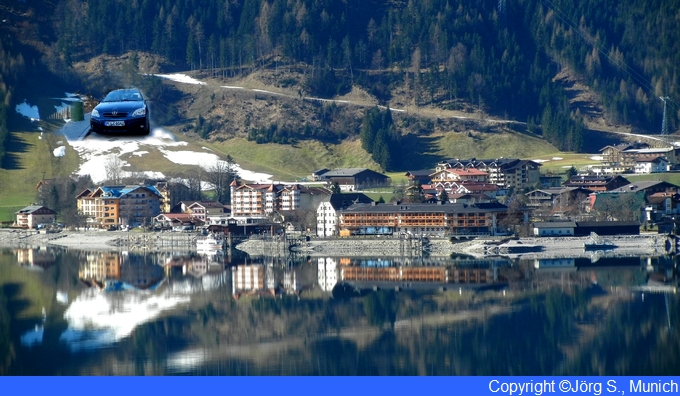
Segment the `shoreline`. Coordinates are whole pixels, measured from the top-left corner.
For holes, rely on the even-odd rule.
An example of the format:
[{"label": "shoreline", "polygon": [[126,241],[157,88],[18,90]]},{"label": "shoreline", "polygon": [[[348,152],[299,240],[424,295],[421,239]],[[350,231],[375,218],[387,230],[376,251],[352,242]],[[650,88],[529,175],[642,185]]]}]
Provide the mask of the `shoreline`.
[{"label": "shoreline", "polygon": [[[499,257],[533,259],[562,258],[579,258],[641,256],[659,256],[673,253],[675,245],[672,239],[663,234],[643,234],[639,235],[606,236],[606,239],[614,243],[615,247],[603,249],[586,250],[583,245],[590,237],[532,237],[508,240],[508,238],[490,237],[454,242],[447,238],[417,239],[376,238],[366,239],[313,239],[301,246],[292,246],[291,251],[314,257],[343,256],[360,257],[398,256],[417,257],[425,256],[436,257],[445,257],[453,255],[466,255],[476,258]],[[251,255],[287,254],[286,246],[279,242],[260,239],[250,239],[234,247]]]},{"label": "shoreline", "polygon": [[[616,245],[612,248],[589,250],[584,249],[584,243],[590,237],[532,237],[516,239],[489,237],[453,242],[449,238],[415,239],[381,238],[341,238],[323,239],[313,238],[308,242],[290,247],[281,241],[252,238],[238,244],[233,247],[254,256],[282,256],[291,252],[317,257],[347,256],[352,257],[448,257],[454,255],[463,255],[475,258],[500,257],[529,259],[614,257],[637,256],[659,256],[674,253],[675,245],[674,238],[663,234],[644,234],[625,236],[610,236],[604,237]],[[24,248],[50,246],[88,250],[114,251],[119,250],[156,250],[160,251],[184,249],[188,251],[196,250],[195,241],[198,235],[193,233],[134,233],[118,231],[65,231],[47,234],[31,230],[4,230],[0,231],[0,247],[13,248]]]},{"label": "shoreline", "polygon": [[155,232],[141,233],[117,231],[63,231],[56,233],[41,233],[35,230],[4,229],[0,231],[0,247],[13,248],[24,248],[50,246],[88,250],[106,251],[125,250],[170,250],[180,248],[195,250],[195,240],[198,236],[197,234],[175,233],[159,233]]}]

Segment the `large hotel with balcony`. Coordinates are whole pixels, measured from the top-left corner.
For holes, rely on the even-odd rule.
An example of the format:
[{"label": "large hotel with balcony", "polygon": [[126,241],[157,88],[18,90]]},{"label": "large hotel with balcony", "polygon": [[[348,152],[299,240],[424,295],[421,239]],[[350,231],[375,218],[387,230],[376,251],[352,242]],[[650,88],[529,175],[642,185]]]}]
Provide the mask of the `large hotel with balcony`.
[{"label": "large hotel with balcony", "polygon": [[300,189],[298,185],[268,184],[239,184],[234,180],[231,185],[231,203],[232,215],[237,216],[265,216],[270,214],[275,211],[292,211],[300,208]]},{"label": "large hotel with balcony", "polygon": [[435,235],[494,235],[499,232],[498,222],[507,212],[507,207],[499,203],[493,202],[470,205],[459,203],[431,204],[420,203],[400,204],[355,204],[340,212],[339,221],[341,236],[358,235],[382,235],[400,233]]}]

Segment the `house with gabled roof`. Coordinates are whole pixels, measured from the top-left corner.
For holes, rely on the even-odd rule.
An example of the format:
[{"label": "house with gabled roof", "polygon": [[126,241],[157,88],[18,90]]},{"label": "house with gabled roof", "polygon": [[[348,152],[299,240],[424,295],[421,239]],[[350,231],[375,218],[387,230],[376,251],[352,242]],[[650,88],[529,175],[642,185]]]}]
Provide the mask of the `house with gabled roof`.
[{"label": "house with gabled roof", "polygon": [[16,226],[29,229],[38,228],[39,225],[44,224],[53,224],[56,220],[56,212],[44,206],[38,205],[30,205],[16,212],[15,211],[16,219]]},{"label": "house with gabled roof", "polygon": [[261,217],[266,216],[276,211],[290,211],[300,209],[300,198],[301,188],[298,184],[287,185],[279,183],[263,184],[239,184],[234,180],[231,184],[232,216],[257,216]]},{"label": "house with gabled roof", "polygon": [[324,174],[325,174],[330,171],[329,169],[325,168],[320,168],[322,169],[318,169],[312,172],[311,176],[311,180],[313,181],[317,181],[322,180]]},{"label": "house with gabled roof", "polygon": [[389,185],[390,178],[384,174],[365,168],[344,168],[340,169],[335,169],[325,173],[321,178],[331,185],[337,182],[341,190],[341,191],[348,192],[377,187],[383,187]]},{"label": "house with gabled roof", "polygon": [[208,200],[202,200],[200,201],[182,201],[178,206],[181,213],[188,214],[203,223],[207,223],[209,217],[221,216],[228,218],[231,212],[229,206],[220,203],[216,201]]},{"label": "house with gabled roof", "polygon": [[644,191],[646,196],[656,193],[680,193],[680,186],[674,184],[666,181],[656,180],[641,180],[633,182],[612,190],[612,192],[625,192]]},{"label": "house with gabled roof", "polygon": [[573,236],[576,228],[576,223],[572,221],[553,221],[551,222],[535,222],[533,226],[533,232],[535,236]]},{"label": "house with gabled roof", "polygon": [[562,184],[566,187],[581,187],[595,192],[600,191],[610,191],[626,185],[631,184],[628,180],[619,175],[606,176],[574,175]]},{"label": "house with gabled roof", "polygon": [[77,206],[80,212],[85,215],[88,226],[100,228],[116,228],[122,225],[129,225],[133,226],[150,223],[154,217],[160,214],[160,202],[163,195],[153,186],[127,185],[125,186],[102,186],[93,190],[87,189],[77,195]]},{"label": "house with gabled roof", "polygon": [[461,203],[471,205],[478,203],[486,203],[493,202],[497,201],[486,194],[482,193],[455,193],[448,195],[449,202],[454,203]]},{"label": "house with gabled roof", "polygon": [[441,162],[437,164],[436,169],[437,172],[450,168],[469,169],[474,168],[488,173],[488,182],[497,185],[503,189],[510,189],[508,188],[521,189],[536,185],[540,180],[540,164],[534,161],[509,158],[486,159],[480,160],[474,158],[462,160],[456,159]]},{"label": "house with gabled roof", "polygon": [[441,182],[481,182],[483,183],[488,182],[489,173],[473,168],[448,168],[436,172],[430,175],[431,179],[434,183]]},{"label": "house with gabled roof", "polygon": [[525,194],[528,199],[527,206],[537,210],[537,214],[548,214],[557,217],[568,217],[572,214],[585,211],[589,203],[589,195],[593,191],[579,187],[555,187],[551,188],[537,189]]},{"label": "house with gabled roof", "polygon": [[609,145],[600,150],[602,153],[602,163],[604,168],[609,168],[622,173],[635,172],[640,174],[638,163],[652,161],[659,157],[663,157],[668,163],[668,167],[673,167],[678,164],[680,156],[680,147],[651,147],[647,144],[638,142],[636,143],[624,143],[616,145]]},{"label": "house with gabled roof", "polygon": [[419,185],[430,184],[432,179],[430,175],[433,173],[431,170],[418,170],[414,171],[410,171],[406,172],[405,176],[409,179],[409,185]]},{"label": "house with gabled roof", "polygon": [[188,213],[162,213],[155,217],[153,222],[156,227],[162,228],[185,229],[193,229],[196,227],[203,226],[205,223]]},{"label": "house with gabled roof", "polygon": [[450,190],[452,194],[485,194],[489,196],[494,199],[500,196],[503,196],[507,194],[507,189],[504,189],[495,184],[482,182],[463,182],[457,183],[455,182],[450,184]]},{"label": "house with gabled roof", "polygon": [[667,172],[669,169],[669,161],[665,157],[661,156],[654,156],[656,157],[649,158],[637,159],[634,168],[634,173],[639,174],[646,174]]}]

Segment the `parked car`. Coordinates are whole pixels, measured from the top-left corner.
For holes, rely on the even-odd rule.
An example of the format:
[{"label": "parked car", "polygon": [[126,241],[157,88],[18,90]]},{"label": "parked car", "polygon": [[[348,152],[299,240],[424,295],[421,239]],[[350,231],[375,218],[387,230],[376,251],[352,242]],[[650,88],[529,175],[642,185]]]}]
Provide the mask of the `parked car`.
[{"label": "parked car", "polygon": [[149,110],[147,104],[140,90],[135,88],[119,89],[109,92],[101,102],[91,111],[90,124],[91,131],[98,133],[110,132],[119,133],[148,134],[150,130],[149,121]]}]

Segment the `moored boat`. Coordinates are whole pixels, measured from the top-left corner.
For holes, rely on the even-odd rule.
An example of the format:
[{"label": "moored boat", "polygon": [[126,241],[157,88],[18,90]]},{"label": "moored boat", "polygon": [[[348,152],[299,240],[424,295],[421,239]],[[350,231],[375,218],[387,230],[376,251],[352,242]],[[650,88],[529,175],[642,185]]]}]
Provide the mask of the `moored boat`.
[{"label": "moored boat", "polygon": [[210,234],[196,240],[196,247],[198,253],[212,253],[223,250],[224,241],[223,238],[215,234]]},{"label": "moored boat", "polygon": [[591,232],[590,236],[585,240],[584,245],[584,250],[607,250],[614,249],[618,246],[609,240],[603,238],[593,232]]}]

